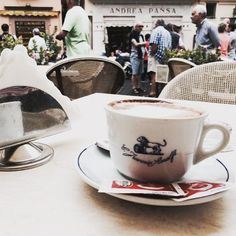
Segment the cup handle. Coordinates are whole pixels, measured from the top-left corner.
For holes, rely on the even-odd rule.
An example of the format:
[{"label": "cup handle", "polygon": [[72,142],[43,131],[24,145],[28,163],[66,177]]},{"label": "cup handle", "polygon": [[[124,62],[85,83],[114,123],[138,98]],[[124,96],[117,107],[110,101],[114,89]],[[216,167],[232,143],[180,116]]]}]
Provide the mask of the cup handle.
[{"label": "cup handle", "polygon": [[[216,154],[226,147],[229,142],[230,138],[230,133],[231,131],[229,127],[223,124],[205,124],[203,127],[203,128],[199,143],[194,159],[194,163],[192,164],[196,164],[201,161],[211,156]],[[212,130],[219,130],[222,134],[223,135],[221,140],[213,149],[208,151],[203,149],[203,144],[206,136],[209,131],[211,131]]]}]

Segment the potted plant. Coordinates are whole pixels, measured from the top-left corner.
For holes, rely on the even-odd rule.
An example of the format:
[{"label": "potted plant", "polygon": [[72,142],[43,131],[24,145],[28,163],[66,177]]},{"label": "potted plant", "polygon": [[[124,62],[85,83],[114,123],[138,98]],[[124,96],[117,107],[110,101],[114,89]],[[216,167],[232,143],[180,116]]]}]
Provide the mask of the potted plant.
[{"label": "potted plant", "polygon": [[167,63],[170,58],[183,58],[188,60],[198,65],[211,62],[220,61],[220,52],[217,50],[213,50],[209,51],[202,47],[199,47],[193,50],[172,50],[166,49],[163,61],[164,59],[164,64],[168,64]]}]

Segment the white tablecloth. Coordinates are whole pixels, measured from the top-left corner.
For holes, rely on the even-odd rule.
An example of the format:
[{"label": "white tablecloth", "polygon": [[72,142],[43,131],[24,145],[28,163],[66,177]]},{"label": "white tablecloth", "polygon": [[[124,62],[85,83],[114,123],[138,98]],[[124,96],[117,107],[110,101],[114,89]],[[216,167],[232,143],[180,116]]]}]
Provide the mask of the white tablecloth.
[{"label": "white tablecloth", "polygon": [[[162,207],[137,204],[118,199],[108,195],[99,193],[94,189],[83,182],[77,171],[76,164],[77,158],[81,150],[85,147],[104,137],[107,131],[105,118],[104,105],[109,101],[126,97],[117,95],[94,94],[89,96],[73,101],[74,109],[78,110],[78,117],[74,117],[75,124],[73,130],[46,138],[39,141],[52,146],[55,152],[53,159],[48,163],[38,168],[16,172],[0,172],[0,235],[7,236],[46,236],[53,235],[58,236],[97,235],[107,236],[133,235],[137,236],[150,235],[223,235],[235,235],[236,229],[236,189],[231,189],[221,198],[212,202],[199,205],[180,207]],[[198,105],[208,110],[211,118],[224,121],[233,127],[232,136],[230,145],[235,148],[236,140],[236,124],[235,120],[236,110],[234,105],[211,104],[207,103],[185,102],[191,104]],[[236,177],[236,151],[219,153],[219,158],[232,168],[232,172]]]}]

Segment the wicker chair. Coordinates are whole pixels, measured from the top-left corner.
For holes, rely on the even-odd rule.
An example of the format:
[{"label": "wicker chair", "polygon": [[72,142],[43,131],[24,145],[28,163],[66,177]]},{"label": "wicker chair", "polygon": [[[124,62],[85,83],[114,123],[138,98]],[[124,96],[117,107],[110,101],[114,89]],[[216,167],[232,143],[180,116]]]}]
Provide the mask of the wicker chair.
[{"label": "wicker chair", "polygon": [[188,69],[192,68],[193,67],[197,65],[185,59],[179,58],[170,58],[168,61],[169,72],[170,78],[169,76],[169,80],[172,80],[174,77]]},{"label": "wicker chair", "polygon": [[52,81],[56,85],[63,95],[67,96],[71,99],[75,99],[97,92],[114,94],[118,93],[124,82],[125,74],[123,69],[120,64],[116,62],[104,57],[94,56],[88,56],[84,57],[80,57],[65,59],[59,61],[46,72],[48,79]]},{"label": "wicker chair", "polygon": [[185,100],[202,101],[217,103],[236,104],[236,62],[230,61],[223,61],[221,62],[214,62],[201,65],[192,68],[178,75],[166,85],[159,96],[159,98],[164,98]]}]

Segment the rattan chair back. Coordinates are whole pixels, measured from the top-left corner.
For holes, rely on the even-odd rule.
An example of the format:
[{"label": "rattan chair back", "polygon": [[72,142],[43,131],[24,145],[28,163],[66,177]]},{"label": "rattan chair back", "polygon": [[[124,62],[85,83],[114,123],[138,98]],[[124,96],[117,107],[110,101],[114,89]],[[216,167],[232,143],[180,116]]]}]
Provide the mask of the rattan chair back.
[{"label": "rattan chair back", "polygon": [[121,65],[117,62],[104,57],[88,56],[86,57],[78,57],[74,58],[66,59],[59,61],[47,71],[47,75],[48,79],[52,81],[56,85],[63,95],[67,96],[71,99],[79,98],[96,92],[114,94],[118,93],[124,83],[125,75],[124,71]]},{"label": "rattan chair back", "polygon": [[214,62],[201,65],[192,68],[178,75],[166,85],[159,96],[159,98],[164,98],[185,100],[200,101],[211,102],[215,103],[236,104],[236,62],[232,61],[223,61],[219,62]]},{"label": "rattan chair back", "polygon": [[181,73],[197,65],[185,59],[179,58],[171,58],[168,60],[169,74],[169,80],[171,80],[176,76]]}]

